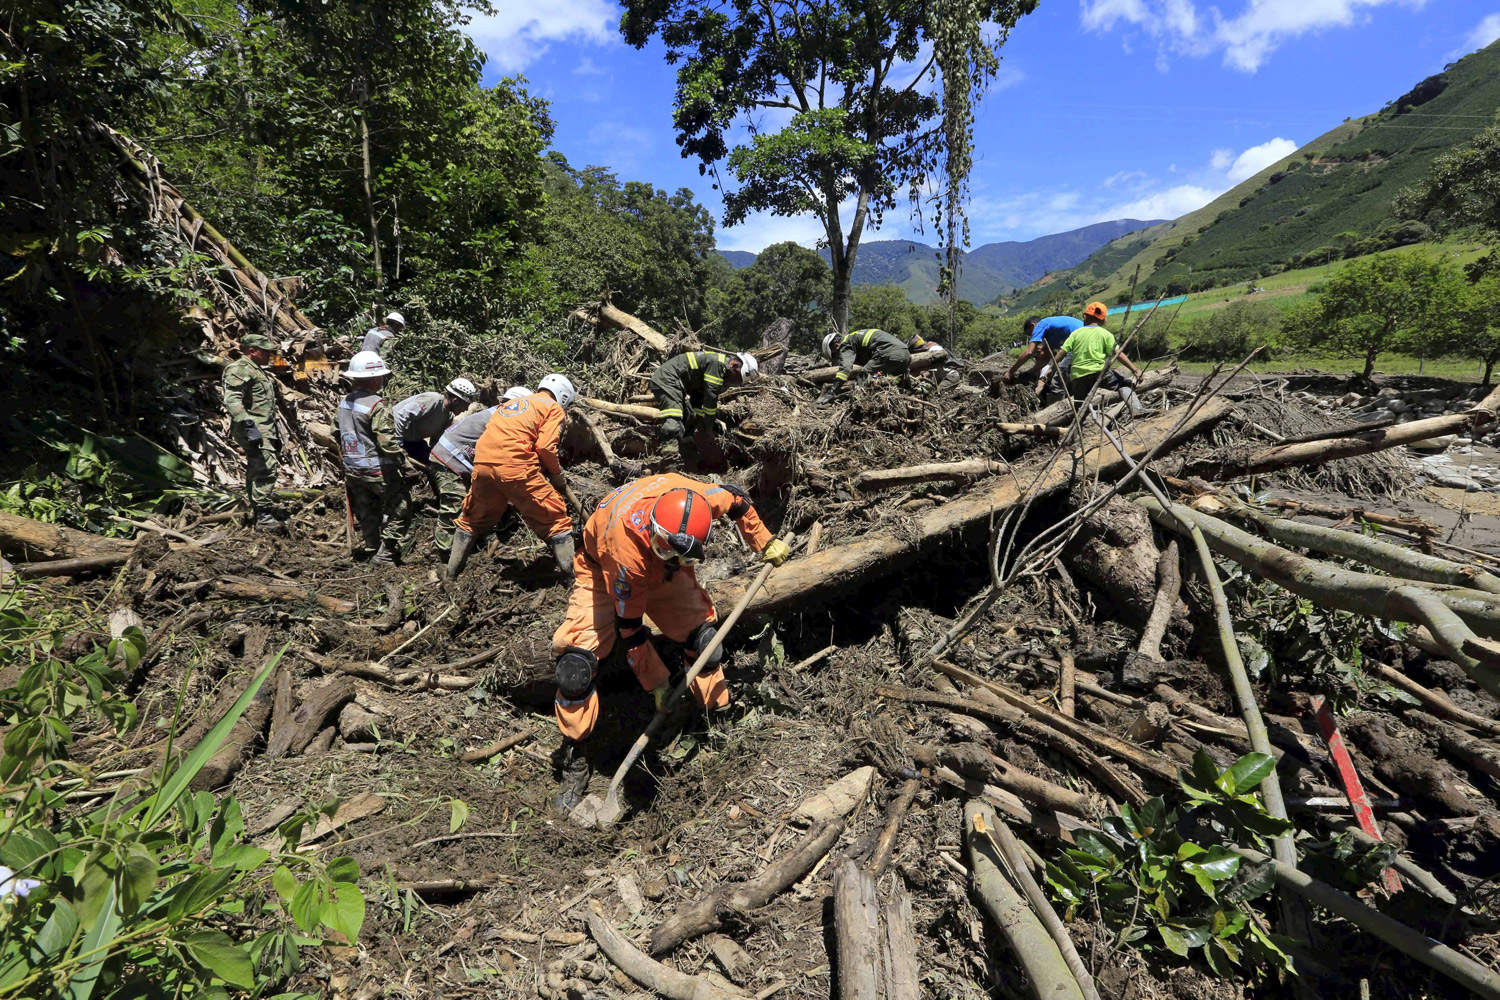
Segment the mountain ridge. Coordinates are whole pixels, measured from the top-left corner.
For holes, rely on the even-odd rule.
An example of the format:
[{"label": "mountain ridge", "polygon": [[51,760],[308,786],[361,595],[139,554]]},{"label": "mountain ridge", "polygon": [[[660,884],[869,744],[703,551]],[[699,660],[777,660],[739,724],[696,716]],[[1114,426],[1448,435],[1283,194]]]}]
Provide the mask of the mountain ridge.
[{"label": "mountain ridge", "polygon": [[1340,259],[1423,241],[1425,225],[1395,218],[1390,207],[1398,192],[1425,177],[1434,159],[1493,124],[1500,107],[1500,42],[1496,42],[1451,64],[1374,113],[1345,120],[1194,212],[1111,241],[1078,264],[1040,278],[1009,303],[1010,311],[1034,311],[1062,290],[1071,301],[1098,298],[1112,301],[1127,293],[1136,267],[1140,267],[1140,299],[1236,284],[1323,259]]},{"label": "mountain ridge", "polygon": [[[1110,241],[1159,224],[1161,220],[1111,220],[1027,241],[1000,241],[982,245],[966,252],[959,282],[959,297],[982,306],[1029,284],[1051,271],[1073,266]],[[862,242],[856,257],[853,279],[855,285],[894,284],[902,288],[911,302],[920,306],[936,301],[940,271],[939,248],[912,240],[879,240]],[[735,268],[748,267],[757,256],[747,251],[720,251],[721,255]],[[830,260],[827,250],[820,250],[825,261]]]}]

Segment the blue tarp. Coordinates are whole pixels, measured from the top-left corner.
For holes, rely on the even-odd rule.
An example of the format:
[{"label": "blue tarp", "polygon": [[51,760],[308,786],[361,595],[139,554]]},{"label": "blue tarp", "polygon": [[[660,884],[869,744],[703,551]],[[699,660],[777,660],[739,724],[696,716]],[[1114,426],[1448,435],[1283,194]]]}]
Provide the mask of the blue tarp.
[{"label": "blue tarp", "polygon": [[1109,316],[1125,313],[1128,307],[1132,313],[1148,311],[1154,306],[1170,306],[1185,301],[1188,296],[1183,295],[1175,297],[1163,299],[1158,302],[1149,302],[1137,303],[1129,307],[1123,305],[1110,308],[1107,312]]}]

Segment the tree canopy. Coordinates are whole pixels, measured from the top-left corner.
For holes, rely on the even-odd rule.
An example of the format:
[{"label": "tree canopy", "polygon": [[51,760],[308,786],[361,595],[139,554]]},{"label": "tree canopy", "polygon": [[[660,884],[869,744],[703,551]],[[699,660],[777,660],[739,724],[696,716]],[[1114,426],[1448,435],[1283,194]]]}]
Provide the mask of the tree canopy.
[{"label": "tree canopy", "polygon": [[[999,65],[996,54],[1019,17],[1035,8],[1036,0],[734,0],[625,0],[621,28],[626,41],[639,49],[658,36],[666,46],[668,62],[678,66],[675,122],[679,146],[719,181],[718,164],[723,160],[737,184],[725,188],[725,223],[732,226],[756,210],[787,216],[812,213],[821,221],[832,264],[832,314],[838,327],[847,329],[852,268],[865,227],[895,205],[900,191],[920,192],[942,167],[948,147],[941,101],[930,85],[940,60],[931,44],[950,18],[990,25],[990,33],[943,46],[946,74],[963,74],[963,94],[971,96]],[[739,121],[749,122],[750,140],[730,148],[729,131]],[[959,112],[968,114],[972,105],[966,100]]]}]

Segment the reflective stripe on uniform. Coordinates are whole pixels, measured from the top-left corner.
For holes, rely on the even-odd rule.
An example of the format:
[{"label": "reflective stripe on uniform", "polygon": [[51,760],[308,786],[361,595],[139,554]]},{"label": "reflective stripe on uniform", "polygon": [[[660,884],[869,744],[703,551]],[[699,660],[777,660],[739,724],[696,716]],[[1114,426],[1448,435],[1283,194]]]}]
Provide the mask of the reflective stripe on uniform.
[{"label": "reflective stripe on uniform", "polygon": [[379,395],[369,394],[356,399],[352,392],[340,402],[338,412],[338,423],[345,467],[347,471],[356,475],[376,477],[380,475],[384,464],[378,450],[369,416],[383,402]]},{"label": "reflective stripe on uniform", "polygon": [[677,417],[679,418],[683,416],[683,410],[679,408],[667,408],[658,410],[658,415],[661,417]]}]

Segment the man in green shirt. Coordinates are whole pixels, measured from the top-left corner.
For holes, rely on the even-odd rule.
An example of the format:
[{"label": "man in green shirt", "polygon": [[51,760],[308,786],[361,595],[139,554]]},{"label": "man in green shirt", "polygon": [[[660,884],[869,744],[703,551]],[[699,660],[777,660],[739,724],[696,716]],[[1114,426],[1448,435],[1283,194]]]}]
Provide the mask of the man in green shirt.
[{"label": "man in green shirt", "polygon": [[[1069,335],[1062,345],[1059,366],[1064,354],[1072,359],[1068,387],[1073,399],[1083,399],[1093,387],[1108,362],[1113,358],[1128,368],[1137,379],[1142,373],[1121,350],[1117,349],[1114,335],[1103,326],[1107,316],[1107,308],[1103,302],[1092,302],[1084,310],[1084,325]],[[1038,382],[1037,392],[1040,396],[1046,379]]]},{"label": "man in green shirt", "polygon": [[275,348],[274,343],[262,333],[250,332],[241,337],[242,356],[229,364],[223,371],[221,389],[223,403],[231,421],[231,436],[246,454],[246,487],[257,528],[274,531],[284,530],[275,514],[279,443],[276,431],[275,381],[262,367],[270,362]]}]

